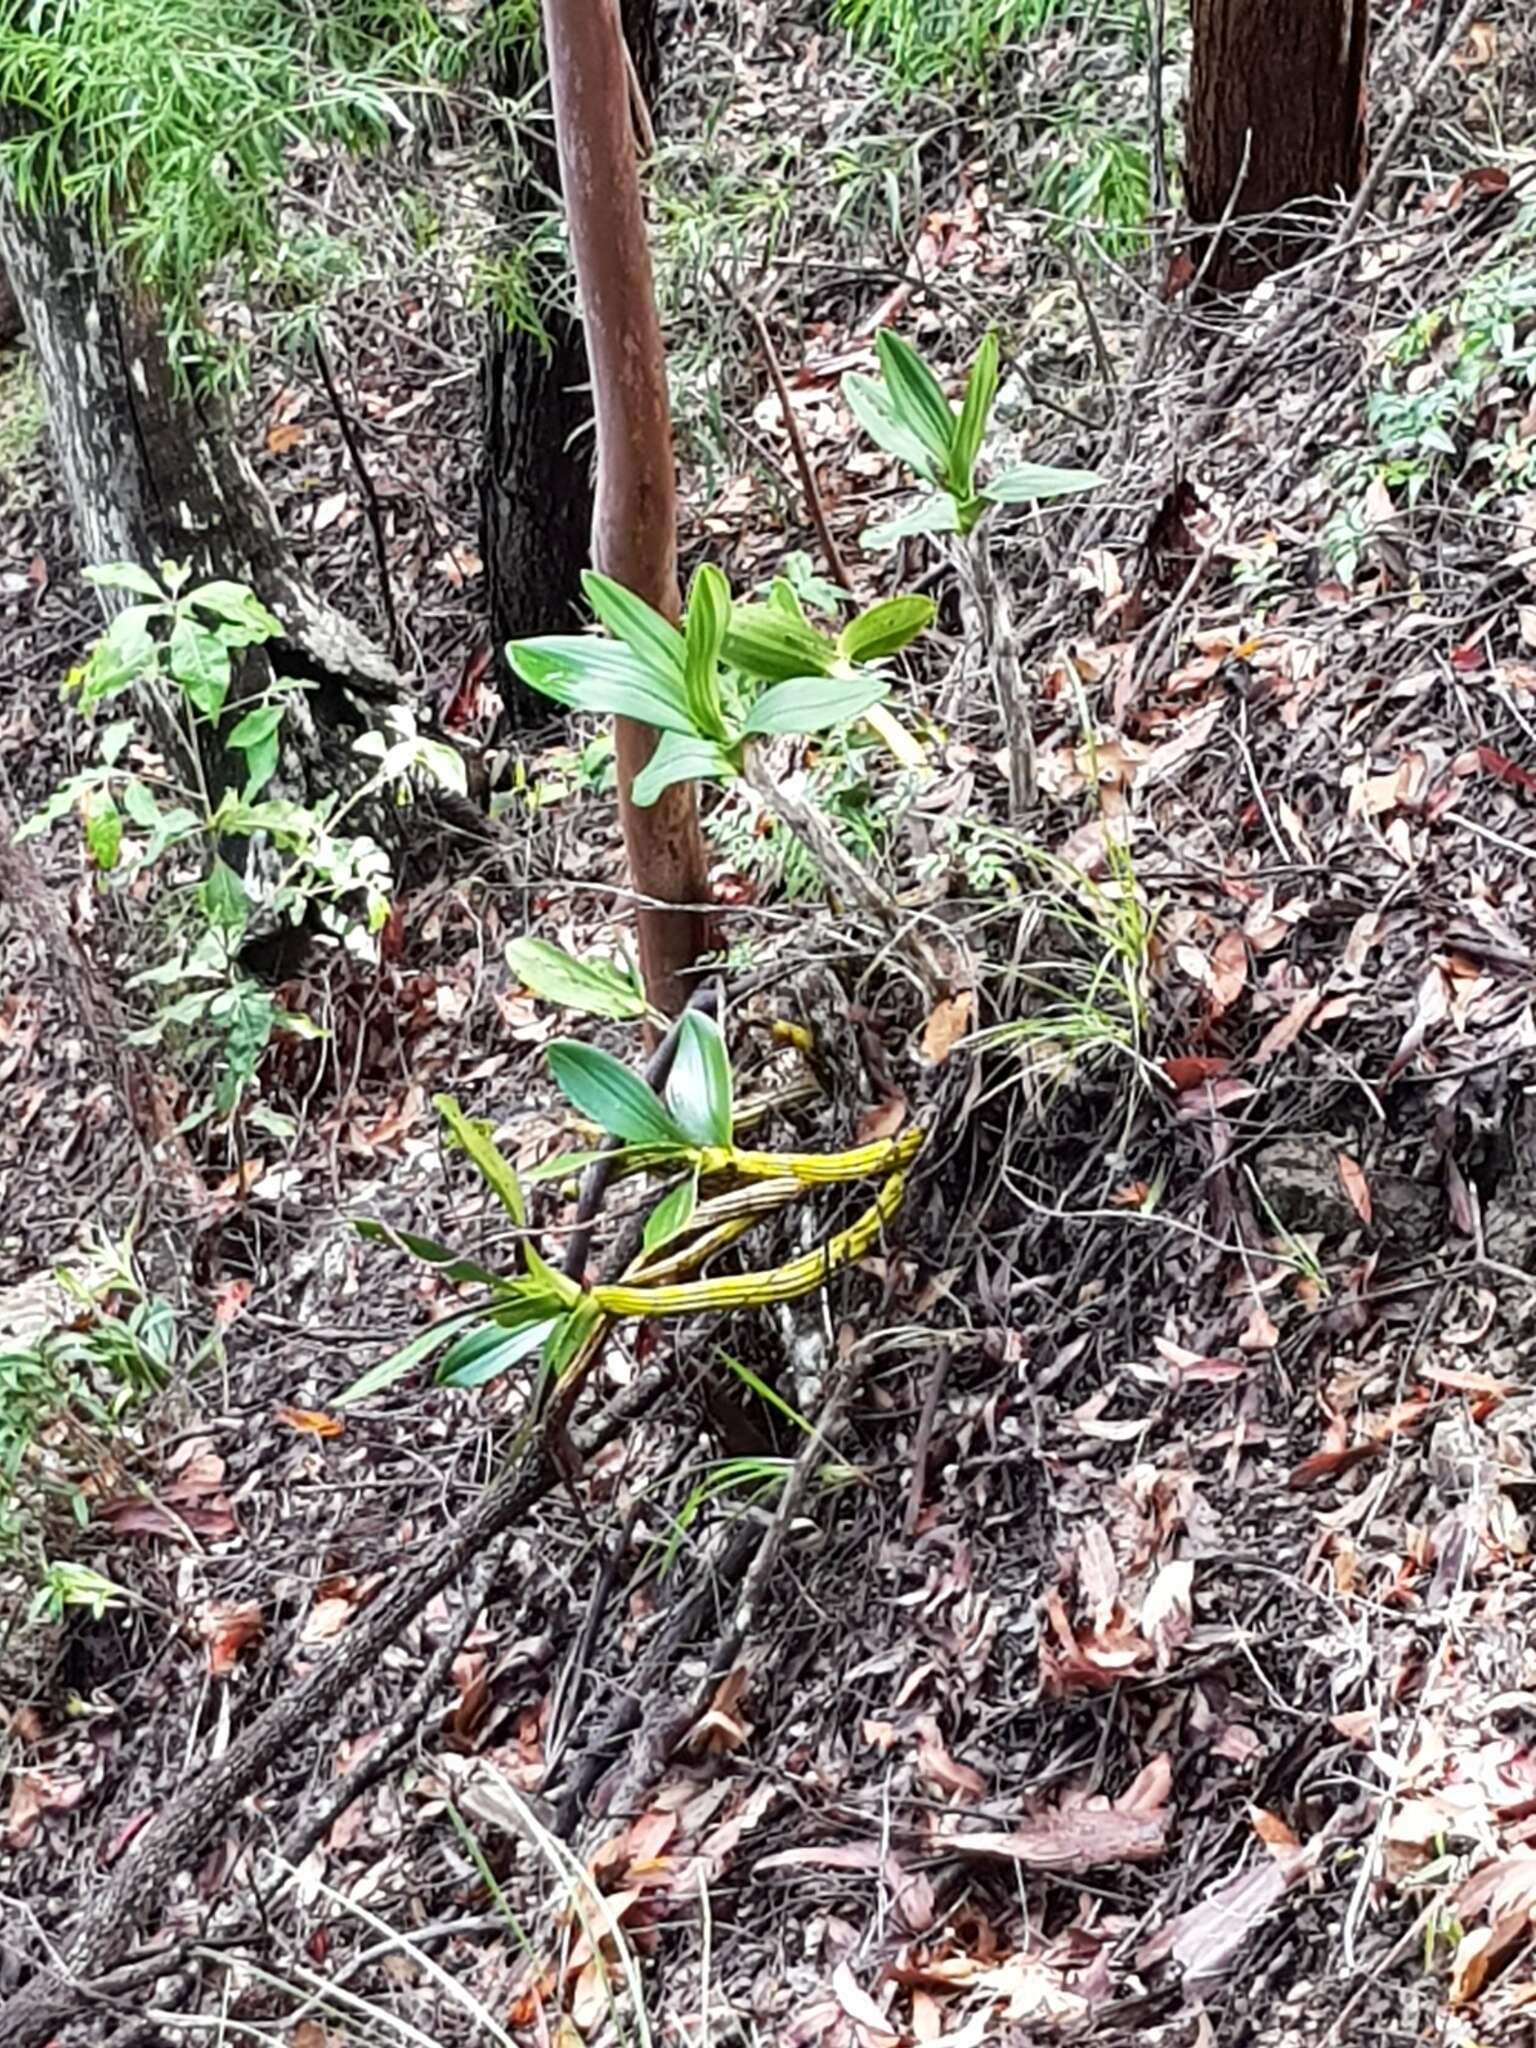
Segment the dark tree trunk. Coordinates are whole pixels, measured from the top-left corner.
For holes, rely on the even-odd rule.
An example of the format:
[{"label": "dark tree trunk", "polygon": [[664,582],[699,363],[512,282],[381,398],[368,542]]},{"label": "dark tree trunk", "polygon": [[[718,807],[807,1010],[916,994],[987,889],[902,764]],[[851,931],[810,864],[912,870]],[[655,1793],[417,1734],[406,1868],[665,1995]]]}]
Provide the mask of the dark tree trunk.
[{"label": "dark tree trunk", "polygon": [[[490,312],[483,371],[484,447],[481,483],[481,551],[486,568],[494,672],[513,729],[549,721],[552,706],[515,677],[504,656],[507,641],[536,634],[574,630],[582,604],[580,576],[592,559],[593,475],[592,405],[582,327],[568,286],[544,297],[542,335],[509,324],[494,305]],[[519,234],[519,223],[559,205],[560,175],[538,40],[521,37],[504,55],[495,90],[510,104],[535,103],[535,112],[517,143],[517,164],[507,195],[505,215],[509,239]],[[655,0],[622,0],[622,18],[642,95],[649,106],[659,74]]]},{"label": "dark tree trunk", "polygon": [[4,269],[0,267],[0,347],[18,338],[22,330],[22,321],[20,307],[16,294]]},{"label": "dark tree trunk", "polygon": [[[289,720],[294,735],[284,755],[292,775],[297,751],[307,780],[321,767],[325,724],[361,726],[363,713],[349,708],[353,691],[381,701],[401,695],[401,680],[364,635],[313,593],[282,539],[271,507],[217,402],[194,394],[177,378],[153,303],[120,279],[67,214],[21,212],[0,196],[0,260],[20,300],[49,416],[53,449],[74,513],[86,562],[128,561],[151,568],[167,559],[190,564],[196,581],[218,576],[248,584],[282,623],[286,638],[249,656],[323,686],[301,700],[316,716]],[[128,601],[117,593],[102,593],[108,607]]]},{"label": "dark tree trunk", "polygon": [[1205,275],[1208,287],[1219,292],[1243,291],[1304,254],[1321,229],[1325,209],[1307,203],[1355,193],[1364,173],[1369,0],[1193,0],[1193,57],[1186,118],[1186,201],[1192,222],[1214,226],[1229,215],[1236,224],[1286,212],[1290,219],[1249,227],[1235,225],[1222,234]]}]

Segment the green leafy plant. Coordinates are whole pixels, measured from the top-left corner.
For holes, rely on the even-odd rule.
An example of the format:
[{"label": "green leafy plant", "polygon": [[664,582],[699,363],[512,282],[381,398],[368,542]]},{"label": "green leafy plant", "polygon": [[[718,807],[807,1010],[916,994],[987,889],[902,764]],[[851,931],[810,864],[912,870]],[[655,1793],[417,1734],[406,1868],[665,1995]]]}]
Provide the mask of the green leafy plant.
[{"label": "green leafy plant", "polygon": [[913,509],[899,519],[870,530],[862,537],[865,547],[882,548],[908,535],[920,533],[970,535],[993,507],[1043,501],[1086,492],[1102,481],[1094,472],[1027,464],[1005,470],[981,484],[975,471],[990,424],[998,387],[999,351],[995,335],[986,336],[969,371],[963,402],[956,412],[935,375],[909,343],[887,328],[876,337],[881,374],[879,381],[850,371],[843,379],[843,394],[858,423],[876,444],[903,463],[931,488]]},{"label": "green leafy plant", "polygon": [[30,1597],[30,1617],[58,1620],[68,1607],[83,1606],[98,1614],[116,1603],[119,1589],[88,1567],[54,1556],[63,1528],[86,1525],[90,1510],[82,1478],[105,1458],[132,1407],[164,1385],[176,1366],[194,1371],[211,1350],[213,1339],[196,1348],[184,1344],[171,1304],[146,1292],[126,1243],[59,1270],[39,1291],[35,1310],[21,1316],[12,1304],[13,1335],[0,1345],[0,1578]]},{"label": "green leafy plant", "polygon": [[635,801],[648,806],[677,781],[731,780],[743,774],[747,748],[763,738],[823,732],[858,718],[886,699],[890,683],[877,664],[906,646],[933,621],[934,604],[923,596],[892,597],[848,621],[835,636],[813,625],[790,583],[780,578],[764,604],[735,603],[720,571],[706,564],[693,578],[682,630],[616,583],[591,571],[582,578],[588,601],[609,637],[553,636],[510,643],[507,652],[514,669],[529,685],[570,709],[633,718],[660,732],[659,744],[634,786]]},{"label": "green leafy plant", "polygon": [[[918,1129],[832,1155],[761,1152],[737,1145],[734,1082],[724,1035],[713,1018],[692,1010],[680,1020],[670,1072],[660,1094],[612,1053],[574,1039],[555,1040],[545,1050],[549,1072],[590,1140],[602,1143],[619,1175],[649,1175],[670,1183],[647,1203],[641,1253],[622,1282],[588,1288],[546,1263],[533,1241],[523,1186],[487,1124],[467,1117],[450,1096],[435,1098],[451,1144],[468,1158],[509,1219],[520,1249],[512,1272],[497,1273],[448,1246],[367,1218],[356,1224],[364,1238],[406,1249],[452,1284],[482,1289],[482,1300],[451,1312],[364,1374],[339,1397],[347,1405],[375,1395],[439,1352],[436,1380],[457,1387],[481,1386],[535,1355],[555,1379],[575,1370],[613,1320],[766,1305],[808,1293],[873,1244],[903,1195],[902,1170],[922,1143]],[[744,1235],[758,1218],[811,1186],[885,1176],[877,1198],[853,1224],[819,1248],[770,1271],[703,1280],[675,1279]],[[601,1155],[589,1146],[546,1162],[529,1178],[560,1181]],[[705,1198],[706,1181],[723,1190]]]},{"label": "green leafy plant", "polygon": [[610,1019],[635,1021],[652,1015],[636,970],[628,964],[622,969],[605,960],[575,958],[561,948],[529,935],[509,941],[504,950],[508,965],[524,986],[543,999],[582,1013]]},{"label": "green leafy plant", "polygon": [[[884,748],[861,733],[850,733],[817,749],[802,771],[805,796],[853,858],[869,868],[888,855],[900,817],[926,777],[904,768],[893,777],[877,771],[885,764]],[[711,808],[704,820],[705,835],[728,866],[747,878],[758,891],[790,903],[814,901],[824,888],[824,876],[814,853],[766,809],[754,792],[738,786]]]},{"label": "green leafy plant", "polygon": [[71,1609],[85,1609],[96,1621],[126,1604],[127,1597],[122,1588],[90,1567],[64,1561],[47,1563],[29,1612],[29,1619],[60,1623]]},{"label": "green leafy plant", "polygon": [[834,0],[833,15],[859,50],[881,57],[888,66],[888,86],[898,97],[931,86],[981,80],[993,55],[1008,44],[1039,34],[1072,5],[1074,0]]},{"label": "green leafy plant", "polygon": [[[158,577],[131,563],[87,571],[91,581],[137,600],[121,609],[64,690],[86,719],[132,695],[131,714],[94,724],[94,763],[62,784],[16,834],[25,840],[74,813],[99,883],[126,905],[137,905],[148,879],[158,883],[153,963],[131,977],[128,987],[152,992],[154,1021],[133,1034],[134,1043],[171,1045],[193,1073],[214,1064],[217,1077],[187,1118],[187,1127],[236,1112],[253,1092],[262,1056],[276,1032],[313,1034],[309,1021],[283,1011],[240,961],[249,936],[311,919],[337,943],[367,958],[389,910],[390,860],[373,837],[340,830],[348,816],[420,773],[463,793],[464,766],[452,749],[420,733],[404,710],[390,713],[391,729],[360,734],[354,750],[366,762],[350,792],[305,803],[276,792],[285,723],[299,717],[304,685],[261,663],[256,687],[237,693],[240,656],[280,635],[280,625],[246,586],[221,580],[190,586],[186,570],[164,563]],[[236,774],[239,786],[211,786],[210,763]]]},{"label": "green leafy plant", "polygon": [[464,75],[476,56],[476,39],[457,14],[417,0],[372,0],[298,9],[273,0],[77,0],[55,3],[6,8],[0,27],[0,101],[25,112],[0,141],[0,177],[21,209],[73,208],[83,215],[99,247],[123,250],[141,282],[162,299],[174,352],[185,362],[221,356],[201,318],[200,293],[222,266],[306,292],[316,282],[303,262],[294,265],[295,242],[282,205],[296,145],[376,153],[409,128],[409,99]]},{"label": "green leafy plant", "polygon": [[[1366,402],[1367,445],[1344,450],[1331,460],[1327,471],[1340,496],[1323,534],[1324,547],[1341,580],[1352,584],[1385,505],[1412,513],[1428,492],[1463,483],[1475,510],[1501,496],[1536,487],[1536,445],[1525,422],[1520,396],[1536,390],[1536,282],[1528,256],[1515,258],[1484,273],[1447,304],[1421,309],[1383,351],[1378,385]],[[1523,233],[1527,243],[1536,237],[1535,208]]]}]

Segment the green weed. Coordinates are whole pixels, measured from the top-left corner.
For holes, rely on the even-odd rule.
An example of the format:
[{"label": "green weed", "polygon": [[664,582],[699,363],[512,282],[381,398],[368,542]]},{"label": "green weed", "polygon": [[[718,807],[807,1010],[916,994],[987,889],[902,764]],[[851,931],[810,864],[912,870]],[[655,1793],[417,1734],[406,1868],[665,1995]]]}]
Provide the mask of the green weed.
[{"label": "green weed", "polygon": [[1070,10],[1077,0],[833,0],[833,17],[861,52],[879,56],[888,65],[892,89],[899,94],[980,79],[997,51],[1037,35]]},{"label": "green weed", "polygon": [[[1527,253],[1492,268],[1446,305],[1422,309],[1383,350],[1378,384],[1366,403],[1367,445],[1347,450],[1327,466],[1340,497],[1323,534],[1324,548],[1342,581],[1354,581],[1375,520],[1368,497],[1382,488],[1410,512],[1430,492],[1461,481],[1469,485],[1473,511],[1493,499],[1536,486],[1536,442],[1525,419],[1527,395],[1536,389],[1536,278]],[[1536,240],[1536,209],[1531,209],[1525,240]]]},{"label": "green weed", "polygon": [[293,258],[280,213],[296,143],[379,153],[409,129],[408,102],[463,76],[474,54],[474,38],[446,24],[425,0],[372,0],[368,8],[291,8],[273,0],[225,0],[215,9],[197,0],[74,0],[70,6],[12,7],[0,27],[0,100],[28,111],[0,143],[0,176],[22,210],[71,206],[83,216],[98,246],[124,250],[143,283],[163,300],[174,353],[205,348],[198,296],[220,267],[232,264],[242,277],[283,278]]},{"label": "green weed", "polygon": [[3,1305],[9,1335],[0,1342],[0,1583],[9,1595],[19,1588],[30,1601],[30,1618],[60,1619],[68,1609],[82,1606],[98,1616],[120,1602],[120,1589],[93,1569],[52,1555],[69,1527],[83,1528],[90,1517],[85,1477],[103,1463],[130,1407],[165,1384],[183,1348],[171,1305],[147,1292],[126,1246],[119,1246],[58,1273],[22,1300],[14,1289]]}]

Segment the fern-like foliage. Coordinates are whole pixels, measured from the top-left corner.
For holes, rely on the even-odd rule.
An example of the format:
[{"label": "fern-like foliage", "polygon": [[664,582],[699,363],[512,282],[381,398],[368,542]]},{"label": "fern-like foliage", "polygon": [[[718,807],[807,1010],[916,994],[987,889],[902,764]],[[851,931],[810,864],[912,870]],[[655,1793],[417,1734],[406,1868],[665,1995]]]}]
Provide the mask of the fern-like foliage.
[{"label": "fern-like foliage", "polygon": [[280,274],[285,245],[280,205],[297,156],[334,146],[366,154],[409,135],[427,97],[462,78],[475,56],[475,39],[423,0],[66,0],[14,0],[0,14],[0,178],[21,209],[75,209],[99,247],[124,252],[138,280],[164,303],[168,333],[184,342],[197,327],[199,294],[227,266],[241,279]]}]

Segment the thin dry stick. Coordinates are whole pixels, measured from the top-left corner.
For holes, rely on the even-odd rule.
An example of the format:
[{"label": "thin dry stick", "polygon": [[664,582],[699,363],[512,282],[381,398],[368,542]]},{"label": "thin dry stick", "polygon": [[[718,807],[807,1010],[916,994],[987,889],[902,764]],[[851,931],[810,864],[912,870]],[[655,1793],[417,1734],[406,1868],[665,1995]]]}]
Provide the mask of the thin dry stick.
[{"label": "thin dry stick", "polygon": [[1170,194],[1167,160],[1167,144],[1163,114],[1163,82],[1166,35],[1166,0],[1144,0],[1144,14],[1147,32],[1150,163],[1151,167],[1151,194],[1154,213],[1165,214],[1169,208]]},{"label": "thin dry stick", "polygon": [[769,1527],[747,1573],[732,1619],[718,1640],[692,1697],[688,1717],[690,1727],[707,1711],[719,1682],[730,1672],[755,1627],[777,1570],[789,1532],[814,1471],[827,1453],[829,1440],[836,1434],[862,1381],[871,1351],[867,1344],[853,1343],[841,1361],[814,1429],[806,1438],[788,1474]]},{"label": "thin dry stick", "polygon": [[912,1464],[907,1503],[903,1524],[903,1534],[909,1539],[915,1535],[924,1504],[928,1472],[928,1463],[939,1404],[950,1364],[951,1350],[949,1344],[941,1344],[931,1370],[912,1450]]},{"label": "thin dry stick", "polygon": [[1347,244],[1359,228],[1411,128],[1423,99],[1467,36],[1484,7],[1484,0],[1465,0],[1454,21],[1419,74],[1394,125],[1380,147],[1339,231],[1338,243]]},{"label": "thin dry stick", "polygon": [[358,1761],[297,1818],[284,1840],[280,1853],[285,1864],[300,1865],[341,1815],[386,1774],[427,1713],[452,1664],[473,1629],[505,1559],[510,1540],[510,1532],[492,1543],[478,1562],[466,1586],[459,1614],[446,1630],[398,1708]]},{"label": "thin dry stick", "polygon": [[656,156],[657,142],[654,127],[632,50],[621,29],[620,39],[622,44],[638,153],[642,161],[648,161]]},{"label": "thin dry stick", "polygon": [[806,848],[833,889],[880,924],[917,973],[931,997],[945,991],[954,978],[912,926],[893,896],[846,850],[830,822],[815,805],[804,803],[785,789],[771,771],[757,746],[749,742],[745,750],[743,777],[767,807]]},{"label": "thin dry stick", "polygon": [[[107,1976],[146,1908],[170,1895],[175,1875],[194,1859],[271,1766],[336,1706],[429,1600],[558,1484],[561,1474],[543,1428],[516,1465],[445,1529],[414,1564],[402,1566],[374,1604],[361,1614],[332,1651],[250,1723],[164,1807],[84,1907],[63,1950],[63,1966],[45,1965],[0,2007],[0,2041],[8,2048],[44,2048],[63,2024],[92,1999],[93,1985]],[[664,1369],[639,1373],[576,1444],[579,1456],[587,1460],[650,1409],[667,1374]]]},{"label": "thin dry stick", "polygon": [[1017,824],[1033,805],[1038,786],[1031,710],[1017,635],[1007,594],[996,572],[985,524],[953,548],[953,558],[973,619],[983,667],[993,673],[1007,742],[1010,818]]},{"label": "thin dry stick", "polygon": [[387,629],[387,644],[391,660],[399,665],[402,646],[389,563],[388,545],[377,489],[371,474],[363,460],[350,415],[342,399],[322,332],[317,328],[314,335],[315,358],[329,402],[362,493],[376,559]]},{"label": "thin dry stick", "polygon": [[857,595],[855,586],[831,529],[782,369],[769,330],[761,313],[750,301],[740,297],[739,302],[754,328],[780,405],[782,417],[809,514],[818,536],[831,573],[842,588],[851,595]]}]

